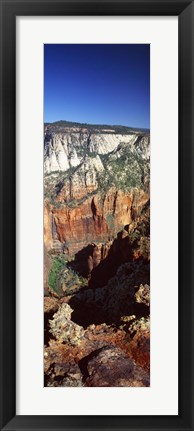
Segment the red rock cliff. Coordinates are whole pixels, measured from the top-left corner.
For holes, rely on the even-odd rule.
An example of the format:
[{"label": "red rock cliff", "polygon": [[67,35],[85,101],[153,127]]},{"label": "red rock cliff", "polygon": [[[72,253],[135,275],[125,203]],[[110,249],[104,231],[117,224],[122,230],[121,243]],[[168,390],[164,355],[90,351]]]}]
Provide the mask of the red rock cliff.
[{"label": "red rock cliff", "polygon": [[117,191],[114,187],[108,191],[104,198],[98,193],[85,199],[81,204],[73,208],[67,205],[54,208],[50,205],[45,207],[44,225],[45,231],[45,244],[48,250],[53,248],[53,241],[59,240],[64,249],[68,249],[68,253],[72,255],[87,245],[88,243],[105,242],[114,238],[118,231],[122,229],[126,225],[130,224],[134,218],[138,216],[149,198],[148,194],[141,190],[135,190],[127,194],[122,191]]}]

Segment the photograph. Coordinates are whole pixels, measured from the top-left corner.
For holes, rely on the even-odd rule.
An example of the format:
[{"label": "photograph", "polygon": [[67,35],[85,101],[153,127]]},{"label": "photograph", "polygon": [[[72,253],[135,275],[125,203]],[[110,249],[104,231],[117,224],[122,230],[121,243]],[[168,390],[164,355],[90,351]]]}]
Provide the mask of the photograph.
[{"label": "photograph", "polygon": [[150,169],[150,44],[62,44],[44,44],[44,122],[43,126],[44,164],[44,332],[44,387],[150,387]]},{"label": "photograph", "polygon": [[62,430],[194,431],[193,411],[194,301],[193,289],[194,207],[193,179],[194,165],[194,127],[192,121],[194,117],[193,31],[194,23],[194,0],[118,1],[76,1],[0,0],[0,13],[2,40],[0,48],[1,90],[1,234],[1,337],[1,367],[0,430],[53,431]]}]

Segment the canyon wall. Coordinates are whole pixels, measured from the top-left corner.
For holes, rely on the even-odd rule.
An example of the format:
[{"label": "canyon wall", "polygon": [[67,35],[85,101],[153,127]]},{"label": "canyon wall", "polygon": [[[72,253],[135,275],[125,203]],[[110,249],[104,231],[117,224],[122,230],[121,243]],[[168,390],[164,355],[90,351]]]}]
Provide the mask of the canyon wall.
[{"label": "canyon wall", "polygon": [[68,128],[66,133],[45,131],[45,240],[46,250],[57,250],[71,256],[90,243],[101,243],[112,240],[123,227],[130,224],[140,213],[149,200],[149,135],[140,133],[121,134],[105,132],[92,133],[86,129],[77,130]]}]

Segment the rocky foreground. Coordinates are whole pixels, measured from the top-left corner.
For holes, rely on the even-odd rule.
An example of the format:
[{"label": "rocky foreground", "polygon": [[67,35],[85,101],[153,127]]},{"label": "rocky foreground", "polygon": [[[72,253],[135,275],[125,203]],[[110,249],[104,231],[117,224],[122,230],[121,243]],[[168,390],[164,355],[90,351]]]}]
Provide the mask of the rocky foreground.
[{"label": "rocky foreground", "polygon": [[150,268],[149,260],[150,252],[149,171],[149,133],[120,127],[75,125],[60,122],[45,125],[45,211],[44,216],[45,270],[44,279],[45,297],[44,302],[45,324],[45,386],[75,386],[79,387],[125,386],[130,387],[149,386],[150,358]]}]

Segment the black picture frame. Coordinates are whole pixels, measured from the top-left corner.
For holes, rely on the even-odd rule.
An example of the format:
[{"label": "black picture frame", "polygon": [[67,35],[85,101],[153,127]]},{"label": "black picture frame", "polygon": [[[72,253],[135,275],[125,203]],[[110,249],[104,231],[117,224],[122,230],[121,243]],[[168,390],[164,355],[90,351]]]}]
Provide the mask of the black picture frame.
[{"label": "black picture frame", "polygon": [[[110,429],[117,430],[125,429],[134,430],[175,430],[188,431],[194,429],[193,413],[194,409],[194,372],[193,361],[194,341],[192,337],[194,326],[194,288],[193,284],[194,272],[194,266],[192,262],[194,239],[194,210],[193,186],[194,166],[193,117],[194,107],[194,1],[182,0],[148,0],[104,1],[24,0],[0,0],[0,11],[1,45],[0,52],[1,74],[0,109],[1,121],[0,125],[1,139],[0,152],[1,150],[0,189],[1,206],[0,217],[0,250],[0,308],[1,327],[0,400],[1,430],[83,430],[87,429],[100,430]],[[178,15],[179,29],[179,414],[175,416],[42,416],[16,416],[16,313],[15,309],[16,299],[16,149],[16,83],[15,78],[16,48],[16,16],[49,16],[72,15],[96,15],[169,16]],[[168,381],[165,388],[168,390]]]}]

